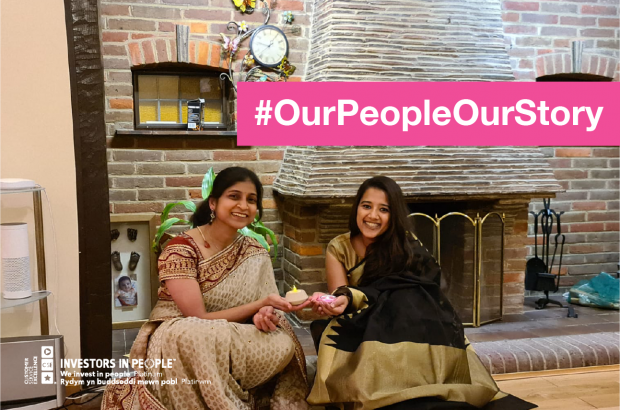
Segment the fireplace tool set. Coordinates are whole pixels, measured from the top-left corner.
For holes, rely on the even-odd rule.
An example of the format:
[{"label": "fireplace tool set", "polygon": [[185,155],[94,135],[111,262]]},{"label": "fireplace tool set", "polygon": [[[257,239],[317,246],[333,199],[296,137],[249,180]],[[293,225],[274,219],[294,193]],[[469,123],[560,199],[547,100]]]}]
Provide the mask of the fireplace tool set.
[{"label": "fireplace tool set", "polygon": [[[568,309],[568,317],[577,317],[572,306],[566,306],[561,302],[549,298],[549,292],[558,292],[561,274],[562,260],[565,241],[565,236],[562,232],[561,223],[561,216],[564,212],[557,213],[550,208],[551,199],[543,199],[544,207],[540,212],[529,212],[534,216],[535,256],[529,260],[526,265],[525,282],[525,289],[532,291],[544,291],[545,297],[536,301],[536,309],[543,309],[549,304],[555,304]],[[540,218],[541,234],[542,239],[540,258],[538,252],[538,230],[539,220]],[[556,224],[556,233],[554,237],[553,253],[551,253],[551,238],[554,224],[554,220]],[[558,262],[557,271],[553,273],[556,257]]]}]

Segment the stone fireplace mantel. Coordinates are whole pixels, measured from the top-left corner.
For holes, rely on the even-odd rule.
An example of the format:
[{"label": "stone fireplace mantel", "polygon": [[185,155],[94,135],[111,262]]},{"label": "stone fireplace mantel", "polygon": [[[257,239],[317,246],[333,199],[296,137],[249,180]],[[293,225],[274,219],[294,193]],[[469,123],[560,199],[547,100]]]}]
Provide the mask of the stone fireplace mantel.
[{"label": "stone fireplace mantel", "polygon": [[306,81],[512,81],[514,78],[504,40],[501,16],[501,5],[499,0],[462,0],[457,2],[450,0],[418,1],[386,0],[377,1],[359,0],[317,0],[315,3]]},{"label": "stone fireplace mantel", "polygon": [[551,197],[564,190],[558,183],[542,152],[536,147],[288,147],[279,173],[273,185],[274,190],[285,196],[320,202],[327,199],[352,198],[363,181],[371,176],[385,175],[397,180],[407,198],[438,200],[443,199],[474,199],[508,197]]}]

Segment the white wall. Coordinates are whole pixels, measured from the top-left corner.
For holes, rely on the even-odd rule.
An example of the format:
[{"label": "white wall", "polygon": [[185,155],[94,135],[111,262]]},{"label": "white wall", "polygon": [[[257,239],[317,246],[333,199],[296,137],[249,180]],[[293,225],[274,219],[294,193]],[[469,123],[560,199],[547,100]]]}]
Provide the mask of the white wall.
[{"label": "white wall", "polygon": [[[63,0],[0,0],[1,46],[1,103],[0,173],[3,178],[15,177],[32,179],[46,188],[52,207],[53,220],[56,228],[57,252],[55,248],[51,226],[52,219],[44,196],[43,200],[48,277],[46,286],[56,294],[49,299],[51,333],[55,334],[54,322],[55,302],[58,310],[57,326],[65,338],[70,358],[80,358],[79,324],[78,232],[75,168],[67,44]],[[3,337],[39,333],[38,304],[4,310],[1,314],[1,333]],[[28,221],[32,229],[32,202],[28,196],[20,194],[21,198],[3,195],[1,199],[2,222]],[[31,259],[34,260],[34,234],[31,238]],[[33,284],[37,284],[33,265]],[[55,268],[55,254],[59,264]]]}]

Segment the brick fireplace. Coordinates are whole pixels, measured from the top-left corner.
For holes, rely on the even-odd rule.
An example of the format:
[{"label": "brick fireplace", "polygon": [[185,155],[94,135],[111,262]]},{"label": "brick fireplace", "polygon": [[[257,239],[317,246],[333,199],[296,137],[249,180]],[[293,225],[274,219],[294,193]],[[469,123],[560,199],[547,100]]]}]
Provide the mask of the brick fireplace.
[{"label": "brick fireplace", "polygon": [[[446,0],[426,2],[347,0],[270,0],[272,23],[287,31],[291,49],[290,60],[298,68],[290,81],[482,81],[505,80],[532,81],[538,76],[565,73],[578,73],[620,78],[618,55],[618,7],[587,2],[516,2],[508,0],[451,2]],[[295,274],[308,277],[297,283],[317,284],[323,268],[322,254],[326,241],[346,228],[333,226],[348,210],[347,195],[299,200],[305,190],[300,181],[299,195],[278,196],[281,208],[277,209],[271,187],[282,162],[283,147],[236,147],[234,131],[213,135],[145,134],[134,130],[134,115],[132,69],[150,66],[220,70],[227,64],[219,52],[228,21],[246,21],[253,27],[263,21],[263,13],[243,14],[228,0],[163,0],[156,2],[101,0],[99,7],[105,86],[106,127],[111,214],[159,213],[170,201],[199,199],[202,176],[211,166],[217,171],[234,164],[255,170],[265,185],[264,222],[280,237],[284,230],[281,218],[295,209],[302,214],[293,218],[296,228],[287,221],[287,240],[298,250],[282,249],[274,263],[277,283],[284,283],[281,265],[287,266],[286,282],[291,284]],[[562,219],[567,237],[563,270],[562,287],[604,272],[615,272],[618,259],[618,147],[546,147],[541,148],[565,192],[557,195],[552,208],[566,212]],[[532,255],[533,225],[526,239],[524,202],[529,197],[513,198],[501,195],[485,205],[477,198],[474,203],[485,212],[493,205],[515,208],[507,214],[505,297],[507,312],[520,303],[517,285],[523,282],[524,249],[513,250],[515,243],[526,241]],[[469,209],[466,199],[426,198],[425,189],[410,198],[413,207],[428,204],[432,216],[439,204],[458,205],[458,209]],[[178,59],[176,25],[189,26],[188,61]],[[318,222],[308,222],[310,209],[322,210],[321,238],[309,239]],[[282,12],[292,10],[296,18],[292,27],[283,23]],[[583,40],[583,51],[575,56],[573,40]],[[510,217],[518,210],[519,224],[510,229]],[[387,173],[386,168],[367,169],[367,175]],[[540,200],[532,200],[529,210],[541,210]],[[470,184],[453,198],[475,191]],[[248,47],[243,43],[236,64],[242,59]],[[432,145],[432,134],[423,140]],[[174,215],[187,219],[190,215],[181,213]],[[458,181],[449,188],[457,190]]]},{"label": "brick fireplace", "polygon": [[[479,297],[484,298],[487,308],[480,316],[492,316],[491,310],[500,310],[502,299],[504,312],[520,312],[523,304],[523,279],[527,253],[528,207],[532,198],[551,197],[562,191],[542,153],[536,148],[499,147],[495,148],[389,148],[306,147],[302,148],[287,148],[282,166],[273,187],[283,223],[284,256],[282,265],[285,287],[299,286],[309,291],[325,290],[324,254],[326,245],[334,236],[347,231],[348,216],[355,192],[363,180],[374,175],[385,175],[394,178],[402,187],[411,211],[423,213],[436,220],[452,212],[462,213],[473,219],[494,212],[500,222],[489,218],[480,263],[474,257],[474,231],[467,217],[446,216],[435,234],[430,219],[415,220],[417,233],[427,247],[434,245],[434,255],[440,253],[444,276],[442,286],[463,318],[472,316],[475,269],[485,272],[480,278]],[[467,0],[457,3],[446,0],[418,4],[392,0],[369,2],[365,0],[320,0],[315,3],[306,81],[514,81],[504,36],[500,1]],[[504,234],[503,291],[502,295],[501,238]],[[313,319],[308,311],[299,315],[302,320]],[[439,245],[433,241],[439,233],[445,240]]]},{"label": "brick fireplace", "polygon": [[[505,240],[503,297],[504,313],[514,313],[522,311],[524,290],[523,283],[528,241],[528,207],[532,198],[553,197],[564,190],[558,183],[542,152],[537,148],[523,147],[288,147],[285,152],[281,168],[273,185],[274,194],[283,223],[283,240],[284,254],[282,265],[285,291],[297,285],[309,292],[326,290],[324,263],[326,245],[336,235],[347,232],[348,217],[357,188],[367,178],[377,175],[386,175],[396,180],[402,188],[411,211],[439,217],[450,212],[460,212],[473,218],[492,212],[505,216],[504,236]],[[441,243],[441,262],[444,274],[442,285],[455,304],[463,306],[460,314],[467,313],[466,303],[460,303],[458,299],[468,291],[464,283],[472,283],[468,275],[473,235],[468,231],[466,218],[454,223],[442,223],[441,236],[450,239]],[[499,253],[497,238],[501,224],[488,222],[483,240],[487,242],[483,258],[487,283],[483,284],[482,293],[492,299],[497,297],[490,284],[497,283]],[[415,218],[416,233],[428,248],[433,244],[432,234],[427,224]],[[314,320],[312,312],[304,311],[297,315],[302,320]]]}]

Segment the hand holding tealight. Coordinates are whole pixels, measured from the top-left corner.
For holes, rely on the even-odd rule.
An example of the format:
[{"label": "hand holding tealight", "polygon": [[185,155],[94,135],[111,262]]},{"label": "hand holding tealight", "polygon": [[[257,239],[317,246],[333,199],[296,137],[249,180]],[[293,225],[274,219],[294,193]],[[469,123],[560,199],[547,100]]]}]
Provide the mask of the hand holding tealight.
[{"label": "hand holding tealight", "polygon": [[[280,310],[284,312],[292,312],[300,310],[304,308],[310,304],[306,292],[302,290],[300,290],[292,293],[296,294],[294,298],[293,298],[296,303],[291,303],[290,298],[288,297],[282,297],[277,294],[272,294],[268,296],[261,301],[261,307],[267,306],[271,306],[276,309]],[[287,295],[293,291],[287,293]]]},{"label": "hand holding tealight", "polygon": [[286,293],[285,299],[294,306],[300,305],[308,300],[308,296],[306,292],[302,289],[297,289],[294,285],[294,288],[290,291]]},{"label": "hand holding tealight", "polygon": [[315,293],[312,298],[313,306],[313,310],[322,316],[338,316],[344,313],[348,305],[349,301],[346,296],[336,296],[324,294],[319,294]]}]

